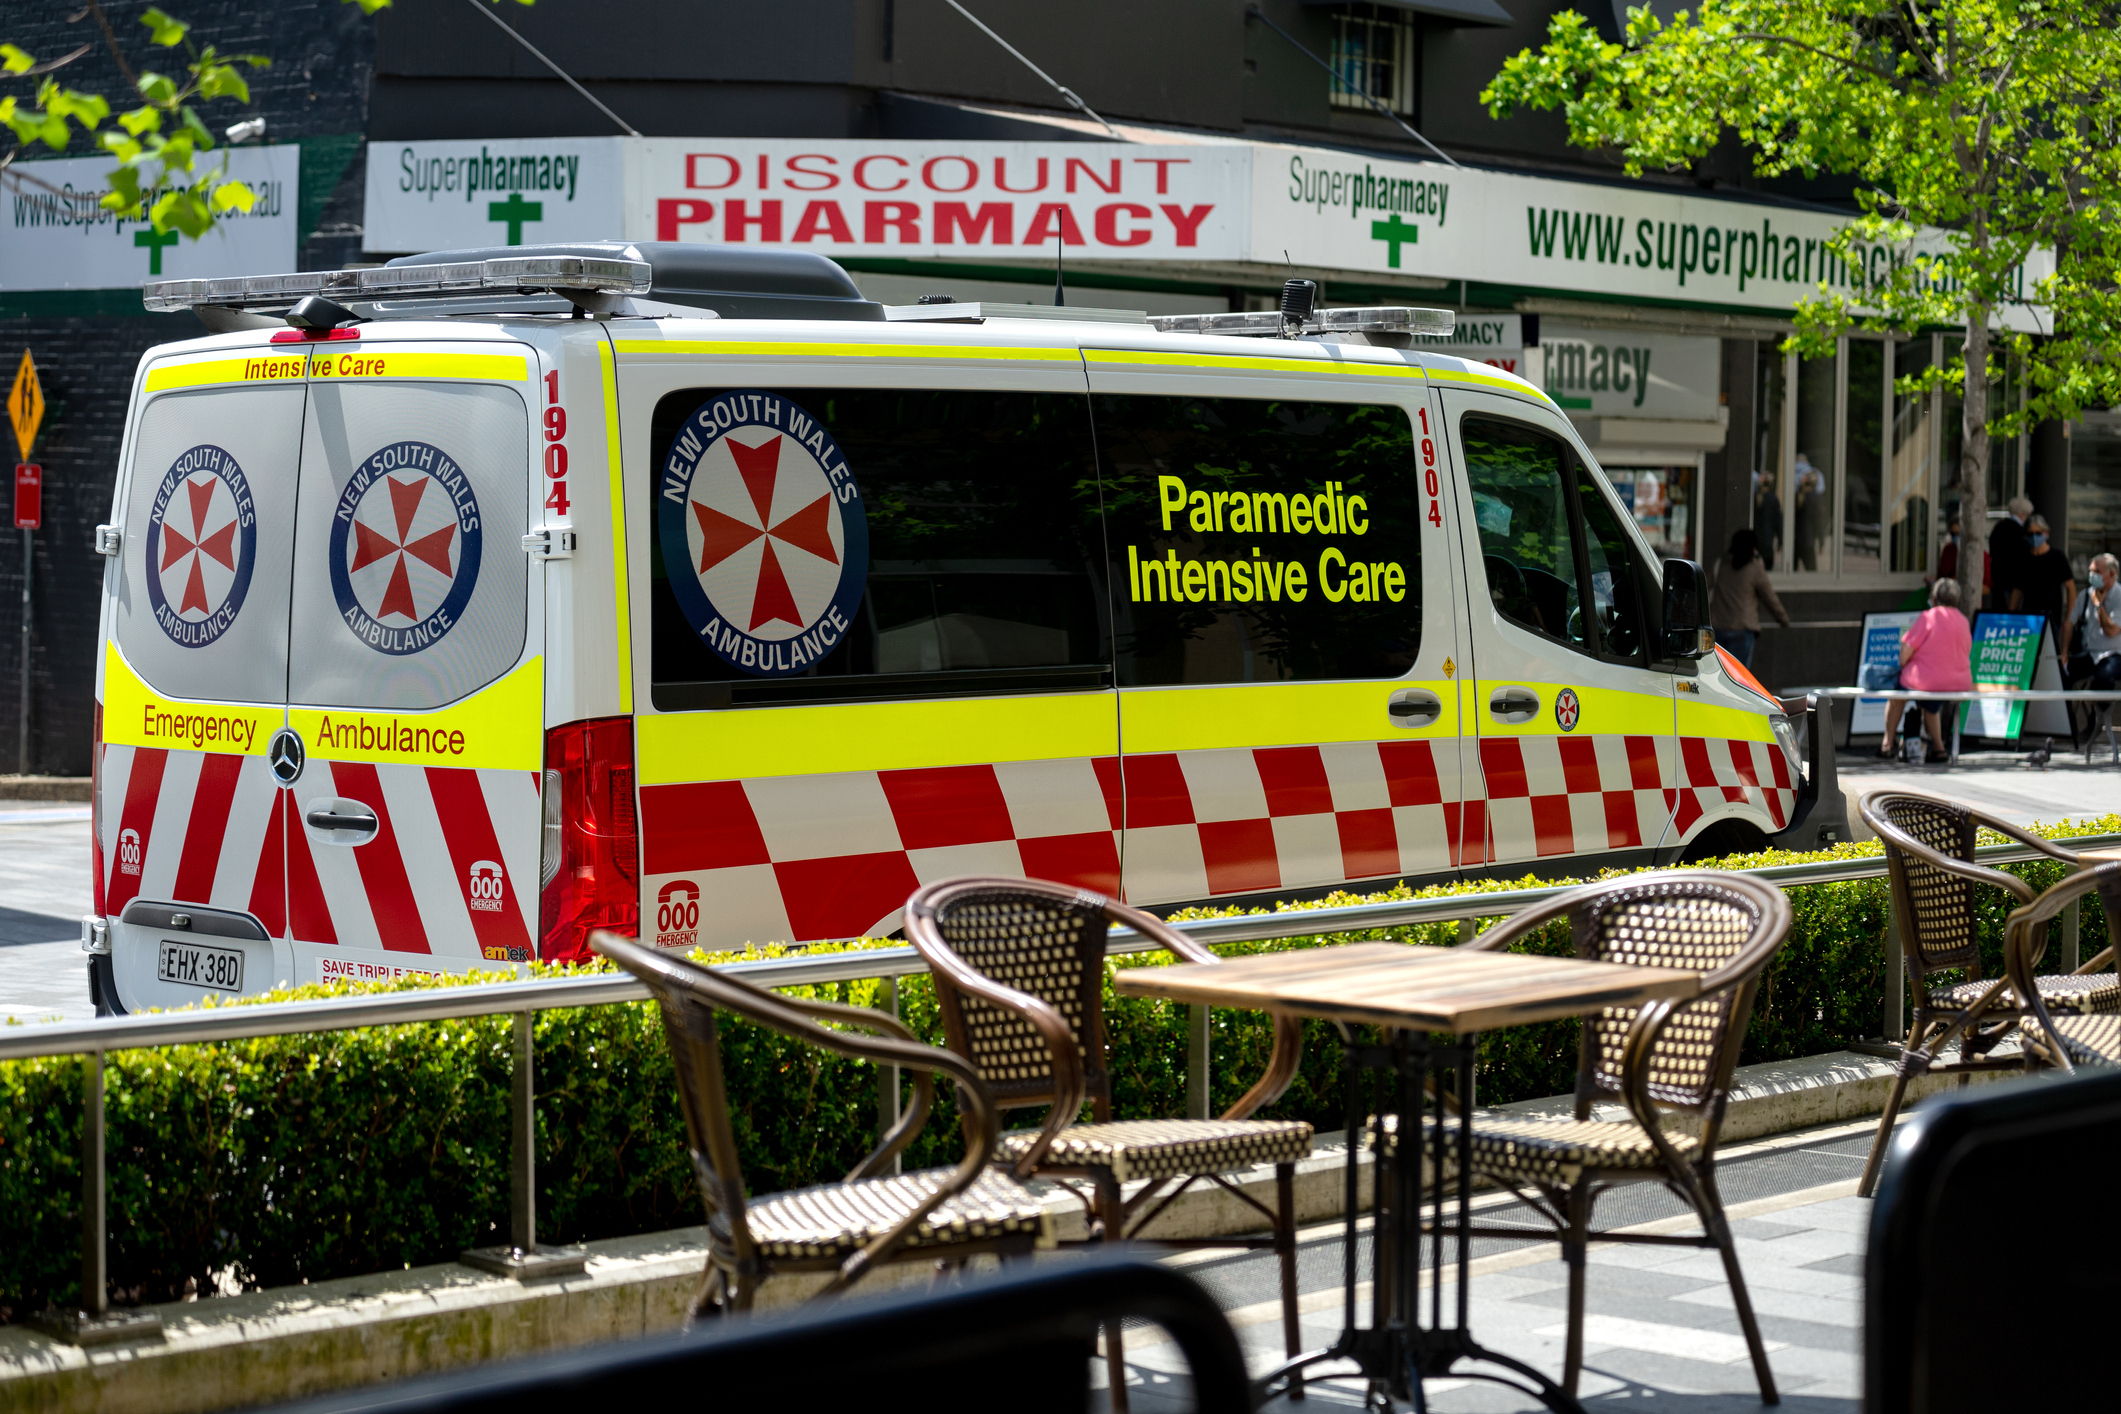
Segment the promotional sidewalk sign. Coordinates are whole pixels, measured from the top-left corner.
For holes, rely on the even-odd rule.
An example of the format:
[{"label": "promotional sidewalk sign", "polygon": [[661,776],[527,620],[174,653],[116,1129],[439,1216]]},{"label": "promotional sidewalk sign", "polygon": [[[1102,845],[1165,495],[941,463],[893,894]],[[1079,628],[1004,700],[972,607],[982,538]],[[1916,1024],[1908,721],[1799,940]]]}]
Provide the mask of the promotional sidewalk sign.
[{"label": "promotional sidewalk sign", "polygon": [[[1900,664],[1901,633],[1920,615],[1914,612],[1883,612],[1864,615],[1854,685],[1866,688],[1886,687],[1895,684]],[[1847,736],[1882,734],[1884,729],[1886,698],[1861,698],[1854,703]],[[1845,748],[1851,743],[1845,739],[1842,744]]]},{"label": "promotional sidewalk sign", "polygon": [[[2032,687],[2036,669],[2042,661],[2052,662],[2054,650],[2047,637],[2047,619],[2039,615],[1980,613],[1973,623],[1971,669],[1974,686],[1997,686],[2022,689]],[[1985,701],[1962,704],[1960,735],[2013,740],[2021,734],[2027,703],[2015,701]]]}]

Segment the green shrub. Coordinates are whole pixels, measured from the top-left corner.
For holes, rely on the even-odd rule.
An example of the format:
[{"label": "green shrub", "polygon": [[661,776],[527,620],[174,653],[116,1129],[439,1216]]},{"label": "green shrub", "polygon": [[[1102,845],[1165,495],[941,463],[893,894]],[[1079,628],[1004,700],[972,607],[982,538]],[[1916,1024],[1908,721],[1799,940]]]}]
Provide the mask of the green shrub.
[{"label": "green shrub", "polygon": [[[508,1218],[508,1097],[513,1020],[504,1016],[112,1053],[106,1067],[109,1264],[116,1299],[147,1302],[239,1285],[277,1286],[446,1260],[465,1247],[500,1240]],[[540,1238],[579,1241],[683,1226],[702,1218],[659,1021],[648,1003],[541,1012],[536,1019]],[[0,1065],[0,1320],[78,1298],[80,1059],[52,1057]],[[748,1182],[756,1193],[836,1178],[854,1166],[876,1139],[877,1072],[744,1023],[728,1024],[723,1044]],[[1880,1031],[1887,885],[1877,879],[1790,889],[1796,922],[1762,987],[1741,1058],[1748,1063],[1820,1053]],[[1182,1113],[1185,1095],[1186,1008],[1112,993],[1106,995],[1115,1109],[1122,1118]],[[1568,1092],[1574,1085],[1577,1024],[1570,1020],[1483,1035],[1477,1083],[1483,1104]],[[1211,1104],[1226,1107],[1260,1074],[1271,1048],[1271,1029],[1259,1014],[1220,1010],[1211,1015]],[[1341,1128],[1345,1102],[1339,1045],[1330,1025],[1312,1022],[1300,1075],[1269,1113]],[[1221,947],[1226,956],[1380,938],[1449,945],[1460,927],[1449,923]],[[953,1100],[945,1093],[905,1157],[909,1167],[947,1163],[962,1153]],[[1340,895],[1281,908],[1299,911],[1360,901],[1471,894],[1566,881],[1526,879]],[[916,1033],[940,1044],[941,1021],[926,977],[900,980],[900,1013]],[[272,1000],[493,981],[493,974],[362,987],[307,986]],[[1803,856],[1777,852],[1723,861],[1729,868],[1877,855],[1875,842]],[[1989,890],[1982,909],[1985,966],[1996,975],[2006,900]],[[817,995],[864,1006],[879,1003],[880,983],[860,981],[813,989]],[[1568,953],[1566,930],[1559,923],[1516,945],[1525,952]],[[2105,945],[2104,915],[2083,910],[2083,957]],[[2037,889],[2061,877],[2062,865],[2043,862],[2012,867]],[[2050,836],[2121,831],[2112,815]],[[1160,953],[1115,958],[1111,971],[1168,962]],[[1008,1125],[1036,1123],[1038,1111],[1016,1111]]]}]

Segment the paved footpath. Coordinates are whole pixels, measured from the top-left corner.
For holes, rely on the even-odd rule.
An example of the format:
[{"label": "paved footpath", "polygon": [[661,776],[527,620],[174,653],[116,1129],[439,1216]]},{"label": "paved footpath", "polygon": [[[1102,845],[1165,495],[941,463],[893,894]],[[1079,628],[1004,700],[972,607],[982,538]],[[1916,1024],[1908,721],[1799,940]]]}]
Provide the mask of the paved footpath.
[{"label": "paved footpath", "polygon": [[[1875,1121],[1790,1134],[1721,1151],[1718,1168],[1748,1285],[1787,1414],[1858,1414],[1860,1402],[1861,1263],[1872,1205],[1852,1196]],[[1721,1267],[1713,1248],[1610,1245],[1592,1248],[1586,1291],[1585,1372],[1579,1392],[1587,1408],[1649,1406],[1705,1414],[1763,1409]],[[1566,1275],[1557,1244],[1497,1241],[1475,1244],[1469,1323],[1475,1339],[1559,1378],[1566,1325]],[[1187,1253],[1172,1259],[1210,1288],[1236,1324],[1255,1375],[1283,1358],[1272,1253]],[[1340,1330],[1342,1230],[1334,1223],[1305,1231],[1299,1261],[1302,1343],[1307,1349],[1328,1345]],[[1182,1356],[1152,1327],[1128,1335],[1130,1401],[1143,1414],[1191,1407]],[[1642,1184],[1601,1198],[1594,1223],[1657,1232],[1700,1232],[1675,1198]],[[1536,1399],[1484,1381],[1450,1378],[1428,1382],[1429,1407],[1444,1414],[1539,1410]],[[1305,1402],[1277,1401],[1269,1408],[1296,1413],[1360,1407],[1363,1387],[1355,1380],[1323,1380],[1310,1386]],[[1536,1219],[1507,1194],[1479,1200],[1483,1224],[1537,1228]],[[1442,1293],[1450,1310],[1458,1293],[1450,1282]],[[1368,1243],[1362,1242],[1358,1268],[1369,1269]],[[1367,1313],[1367,1284],[1359,1289],[1359,1310]]]},{"label": "paved footpath", "polygon": [[57,1019],[86,1019],[94,1015],[87,988],[86,959],[79,946],[79,917],[92,909],[91,836],[87,805],[0,801],[0,1024]]}]

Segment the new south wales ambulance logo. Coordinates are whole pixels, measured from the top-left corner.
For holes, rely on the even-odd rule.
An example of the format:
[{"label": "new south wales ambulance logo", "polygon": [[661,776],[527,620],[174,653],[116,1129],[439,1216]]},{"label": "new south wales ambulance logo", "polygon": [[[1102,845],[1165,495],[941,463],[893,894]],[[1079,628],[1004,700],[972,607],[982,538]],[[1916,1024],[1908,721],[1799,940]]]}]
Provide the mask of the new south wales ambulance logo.
[{"label": "new south wales ambulance logo", "polygon": [[403,441],[380,448],[356,469],[339,498],[332,524],[327,558],[340,617],[357,638],[377,651],[397,656],[418,652],[440,641],[459,621],[474,591],[480,567],[482,536],[479,506],[468,476],[445,452],[425,442]]},{"label": "new south wales ambulance logo", "polygon": [[249,486],[235,459],[219,446],[204,444],[180,454],[163,478],[151,506],[145,538],[145,575],[151,612],[167,636],[182,647],[197,648],[213,643],[231,627],[242,607],[256,560],[256,513]]},{"label": "new south wales ambulance logo", "polygon": [[670,585],[688,621],[710,649],[734,668],[757,677],[801,672],[834,650],[848,631],[863,594],[867,569],[867,531],[863,504],[853,475],[831,435],[801,407],[774,393],[746,390],[721,394],[695,411],[679,429],[659,477],[658,524]]}]

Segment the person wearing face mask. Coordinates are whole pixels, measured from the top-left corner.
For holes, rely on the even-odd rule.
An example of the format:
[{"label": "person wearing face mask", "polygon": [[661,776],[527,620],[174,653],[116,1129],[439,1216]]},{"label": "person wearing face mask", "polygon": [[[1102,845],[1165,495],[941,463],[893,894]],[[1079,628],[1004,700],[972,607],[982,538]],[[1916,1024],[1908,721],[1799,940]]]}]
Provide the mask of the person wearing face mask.
[{"label": "person wearing face mask", "polygon": [[2091,560],[2088,586],[2077,597],[2073,610],[2064,628],[2065,677],[2071,687],[2092,687],[2110,691],[2121,679],[2121,562],[2112,554],[2102,553]]},{"label": "person wearing face mask", "polygon": [[2029,553],[2022,570],[2023,599],[2021,612],[2043,615],[2048,621],[2051,634],[2058,645],[2062,642],[2063,625],[2077,596],[2074,574],[2067,557],[2053,546],[2048,523],[2043,516],[2034,513],[2027,522]]}]

